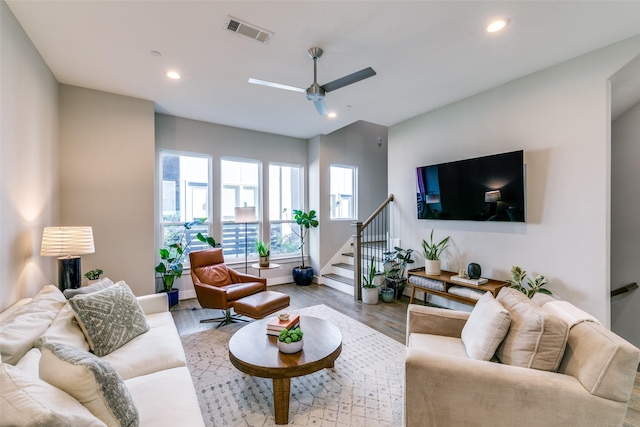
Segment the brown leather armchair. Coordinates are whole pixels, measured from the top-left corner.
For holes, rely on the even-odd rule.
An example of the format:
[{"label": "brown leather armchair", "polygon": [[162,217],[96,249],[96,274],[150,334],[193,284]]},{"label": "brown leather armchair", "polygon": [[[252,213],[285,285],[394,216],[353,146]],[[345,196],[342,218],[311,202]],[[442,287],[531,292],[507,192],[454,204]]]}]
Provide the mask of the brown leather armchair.
[{"label": "brown leather armchair", "polygon": [[218,327],[239,321],[248,321],[235,314],[231,315],[231,309],[235,301],[250,295],[266,291],[266,279],[246,274],[239,273],[232,269],[227,267],[224,261],[223,248],[215,248],[190,253],[191,275],[198,301],[203,308],[220,309],[224,310],[223,317],[201,320],[201,323],[219,321]]}]

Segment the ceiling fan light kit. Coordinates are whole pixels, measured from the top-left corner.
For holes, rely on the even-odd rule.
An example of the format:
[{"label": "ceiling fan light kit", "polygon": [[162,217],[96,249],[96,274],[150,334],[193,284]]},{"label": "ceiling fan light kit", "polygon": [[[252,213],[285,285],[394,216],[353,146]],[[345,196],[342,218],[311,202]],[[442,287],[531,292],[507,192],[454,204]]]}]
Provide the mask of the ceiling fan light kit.
[{"label": "ceiling fan light kit", "polygon": [[301,88],[291,86],[252,78],[249,79],[249,83],[257,84],[277,88],[306,93],[306,98],[313,102],[318,114],[323,115],[327,115],[328,111],[324,100],[327,93],[376,75],[376,72],[370,67],[332,81],[321,86],[317,82],[317,60],[323,55],[323,50],[318,47],[312,47],[307,51],[314,63],[314,78],[313,82],[306,90]]}]

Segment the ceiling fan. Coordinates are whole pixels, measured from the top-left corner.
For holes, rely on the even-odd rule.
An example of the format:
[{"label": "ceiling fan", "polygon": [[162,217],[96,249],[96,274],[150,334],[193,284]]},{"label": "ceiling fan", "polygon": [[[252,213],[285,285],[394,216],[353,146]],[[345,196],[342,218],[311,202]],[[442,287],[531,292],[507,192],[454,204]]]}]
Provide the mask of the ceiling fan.
[{"label": "ceiling fan", "polygon": [[376,72],[370,67],[369,67],[320,86],[317,82],[317,60],[323,55],[323,49],[316,47],[308,49],[309,56],[313,59],[314,65],[314,80],[312,85],[306,89],[257,79],[249,78],[249,83],[257,84],[277,88],[306,93],[307,100],[312,100],[319,115],[327,115],[328,113],[324,99],[327,93],[376,75]]}]

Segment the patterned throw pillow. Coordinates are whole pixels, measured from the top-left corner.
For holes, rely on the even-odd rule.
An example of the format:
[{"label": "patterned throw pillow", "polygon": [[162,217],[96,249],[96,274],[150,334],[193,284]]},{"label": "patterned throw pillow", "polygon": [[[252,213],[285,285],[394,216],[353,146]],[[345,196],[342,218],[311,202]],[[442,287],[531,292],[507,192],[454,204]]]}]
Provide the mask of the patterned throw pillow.
[{"label": "patterned throw pillow", "polygon": [[109,426],[134,427],[139,425],[139,415],[132,398],[123,380],[114,368],[107,362],[87,352],[75,347],[54,343],[43,344],[39,370],[41,379],[69,394],[83,405],[95,416]]},{"label": "patterned throw pillow", "polygon": [[110,279],[105,277],[89,285],[74,289],[66,289],[62,292],[68,300],[77,295],[92,293],[106,288],[115,285]]},{"label": "patterned throw pillow", "polygon": [[90,348],[98,356],[104,356],[119,348],[137,336],[148,331],[149,327],[142,308],[127,284],[123,282],[117,285],[109,287],[100,291],[84,295],[77,295],[68,301],[75,313],[76,318],[86,337]]}]

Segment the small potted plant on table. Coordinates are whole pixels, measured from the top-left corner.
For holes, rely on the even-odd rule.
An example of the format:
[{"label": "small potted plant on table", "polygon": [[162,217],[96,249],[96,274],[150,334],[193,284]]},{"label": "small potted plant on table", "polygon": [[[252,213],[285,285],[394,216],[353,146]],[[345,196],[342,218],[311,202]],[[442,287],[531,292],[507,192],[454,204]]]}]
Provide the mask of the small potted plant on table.
[{"label": "small potted plant on table", "polygon": [[256,240],[255,245],[256,250],[259,256],[259,263],[260,267],[269,267],[270,263],[270,252],[268,244],[260,240]]},{"label": "small potted plant on table", "polygon": [[432,229],[429,242],[422,240],[423,253],[425,257],[425,273],[429,275],[439,275],[441,272],[441,263],[440,256],[444,250],[448,247],[450,236],[448,236],[438,243],[434,243],[433,238],[433,231]]},{"label": "small potted plant on table", "polygon": [[96,281],[99,280],[100,275],[104,274],[102,269],[94,269],[89,271],[84,274],[84,277],[88,279],[90,285]]},{"label": "small potted plant on table", "polygon": [[290,330],[285,329],[279,333],[277,345],[280,352],[284,353],[289,354],[295,353],[301,351],[303,347],[303,333],[299,326]]}]

